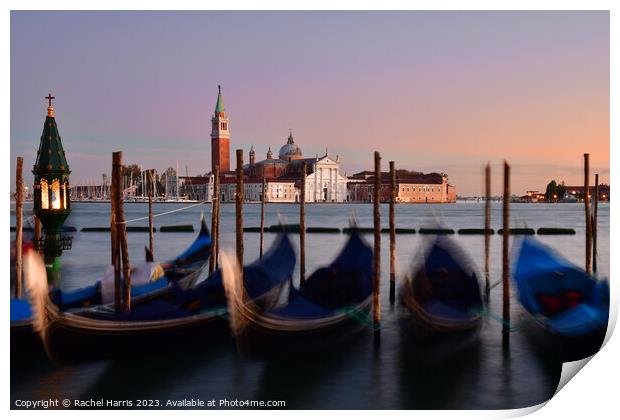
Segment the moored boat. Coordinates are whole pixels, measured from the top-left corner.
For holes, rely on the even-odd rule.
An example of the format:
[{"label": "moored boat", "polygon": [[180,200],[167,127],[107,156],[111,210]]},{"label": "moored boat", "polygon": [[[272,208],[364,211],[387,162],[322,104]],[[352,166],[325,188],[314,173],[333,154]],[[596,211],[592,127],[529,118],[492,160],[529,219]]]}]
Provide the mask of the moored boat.
[{"label": "moored boat", "polygon": [[271,354],[278,349],[312,351],[322,346],[333,345],[335,340],[340,341],[354,335],[362,329],[369,327],[367,315],[372,305],[373,279],[372,274],[373,252],[357,232],[352,232],[344,248],[332,263],[326,267],[318,269],[297,288],[289,281],[288,302],[274,309],[258,308],[253,301],[244,301],[243,295],[234,291],[236,279],[224,279],[226,286],[231,289],[228,294],[230,298],[229,305],[237,318],[235,333],[244,353],[254,355]]},{"label": "moored boat", "polygon": [[[221,280],[223,274],[230,266],[227,255],[222,254],[222,269],[191,289],[185,290],[176,287],[173,293],[133,305],[130,312],[116,312],[111,305],[100,305],[78,313],[61,312],[45,292],[38,291],[38,286],[45,274],[41,269],[41,261],[31,257],[28,280],[35,321],[35,328],[40,334],[47,353],[55,361],[73,361],[120,357],[145,353],[176,351],[213,340],[219,334],[229,330],[225,295]],[[263,259],[245,268],[247,287],[252,293],[249,297],[267,308],[274,305],[277,300],[279,290],[290,276],[294,267],[295,255],[287,236],[282,236]]]},{"label": "moored boat", "polygon": [[551,347],[564,361],[580,359],[594,354],[602,345],[607,329],[609,314],[609,284],[607,280],[597,280],[580,268],[568,261],[538,240],[531,238],[524,238],[521,244],[518,257],[513,270],[513,280],[516,286],[520,303],[530,315],[534,328],[529,328],[531,335],[547,346]]},{"label": "moored boat", "polygon": [[[142,302],[160,297],[170,292],[172,283],[178,288],[185,289],[191,287],[200,279],[200,268],[209,260],[211,245],[211,237],[203,216],[199,234],[188,248],[174,259],[160,264],[147,263],[134,271],[131,292],[133,302]],[[55,304],[60,311],[67,311],[80,312],[87,311],[94,306],[110,303],[113,295],[113,278],[109,278],[112,271],[108,270],[103,281],[99,281],[89,286],[70,291],[65,291],[60,288],[54,288],[49,292],[51,301]],[[32,310],[28,299],[11,299],[11,353],[22,356],[26,356],[32,352],[37,352],[41,350],[41,345],[39,337],[32,329]],[[33,252],[31,248],[25,248],[26,252]]]},{"label": "moored boat", "polygon": [[407,314],[401,317],[401,321],[406,339],[412,341],[412,351],[426,358],[432,356],[441,359],[464,351],[476,343],[482,320],[482,312],[483,306],[478,278],[475,267],[465,253],[453,240],[446,237],[437,237],[427,249],[421,262],[413,265],[411,272],[406,276],[400,291],[400,297]]}]

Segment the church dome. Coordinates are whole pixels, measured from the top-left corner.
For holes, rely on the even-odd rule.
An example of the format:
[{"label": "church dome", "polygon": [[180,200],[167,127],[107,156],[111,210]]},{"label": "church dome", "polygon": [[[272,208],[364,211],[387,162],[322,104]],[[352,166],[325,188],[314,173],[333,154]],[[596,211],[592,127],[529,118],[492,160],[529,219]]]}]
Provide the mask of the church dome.
[{"label": "church dome", "polygon": [[290,132],[287,143],[279,149],[279,158],[283,160],[289,161],[293,160],[302,159],[303,157],[302,151],[300,147],[295,144],[293,139],[292,132]]}]

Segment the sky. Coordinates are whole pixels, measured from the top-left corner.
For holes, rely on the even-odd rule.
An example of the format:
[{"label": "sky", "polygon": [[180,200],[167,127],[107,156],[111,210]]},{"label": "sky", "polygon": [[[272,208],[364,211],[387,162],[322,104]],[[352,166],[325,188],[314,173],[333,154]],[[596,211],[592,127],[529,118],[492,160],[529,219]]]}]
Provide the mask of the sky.
[{"label": "sky", "polygon": [[512,191],[543,190],[551,179],[573,185],[583,184],[583,153],[590,153],[592,173],[600,173],[601,182],[609,183],[609,13],[604,11],[400,12],[223,12],[13,11],[11,15],[11,126],[10,133],[11,183],[13,187],[15,157],[24,156],[25,181],[32,183],[31,171],[45,118],[48,92],[53,92],[57,123],[70,167],[72,184],[100,183],[102,173],[111,171],[111,152],[122,149],[125,161],[161,171],[179,165],[180,172],[194,175],[210,171],[210,124],[220,83],[230,124],[231,150],[255,148],[258,160],[264,159],[269,145],[276,154],[291,130],[305,156],[328,153],[340,156],[342,172],[350,174],[373,167],[373,150],[380,151],[385,170],[392,159],[398,168],[429,172],[446,172],[459,195],[472,196],[483,192],[483,165],[492,162],[493,193],[500,194],[502,160],[511,164]]}]

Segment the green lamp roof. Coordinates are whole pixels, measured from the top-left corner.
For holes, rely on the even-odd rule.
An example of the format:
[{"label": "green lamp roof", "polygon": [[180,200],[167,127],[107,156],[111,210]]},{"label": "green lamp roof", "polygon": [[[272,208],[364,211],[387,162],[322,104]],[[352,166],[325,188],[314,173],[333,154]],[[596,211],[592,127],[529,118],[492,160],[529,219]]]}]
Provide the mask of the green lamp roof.
[{"label": "green lamp roof", "polygon": [[48,108],[48,112],[40,141],[40,145],[38,150],[36,162],[33,169],[33,173],[38,174],[49,172],[56,173],[70,173],[69,167],[66,158],[57,126],[54,115],[54,109],[51,105],[51,99]]},{"label": "green lamp roof", "polygon": [[222,86],[218,85],[218,95],[215,109],[215,113],[224,112],[224,104],[223,99],[221,93],[221,87]]}]

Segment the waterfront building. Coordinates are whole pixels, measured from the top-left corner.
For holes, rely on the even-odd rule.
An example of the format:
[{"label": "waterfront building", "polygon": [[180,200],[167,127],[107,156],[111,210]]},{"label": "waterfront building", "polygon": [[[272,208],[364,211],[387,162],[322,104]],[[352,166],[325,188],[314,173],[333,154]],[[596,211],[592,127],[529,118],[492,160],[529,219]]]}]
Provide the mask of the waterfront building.
[{"label": "waterfront building", "polygon": [[535,190],[529,190],[531,191],[526,191],[526,195],[519,197],[519,202],[529,202],[527,203],[541,202],[546,201],[546,198],[544,193],[540,193],[539,191]]},{"label": "waterfront building", "polygon": [[[452,203],[456,202],[456,188],[448,183],[448,178],[446,174],[434,173],[424,174],[424,173],[402,170],[397,170],[396,175],[396,202],[401,203]],[[374,171],[364,171],[355,174],[349,179],[348,186],[348,195],[349,201],[356,202],[372,202],[372,198],[374,190]],[[382,172],[381,179],[381,202],[389,202],[390,196],[390,176],[388,172]]]},{"label": "waterfront building", "polygon": [[[567,194],[569,194],[575,197],[580,201],[583,201],[584,195],[584,185],[577,186],[566,186],[564,187]],[[599,201],[610,201],[610,186],[606,184],[599,184],[599,188],[598,197]],[[595,186],[589,186],[588,196],[591,198],[595,195]]]},{"label": "waterfront building", "polygon": [[306,162],[306,172],[305,201],[308,203],[335,203],[347,201],[347,178],[340,173],[340,162],[339,157],[333,158],[326,151],[325,155],[321,157],[298,159],[291,160],[284,175],[277,178],[282,181],[294,182],[300,192],[303,180],[303,163]]},{"label": "waterfront building", "polygon": [[[368,202],[372,193],[372,172],[361,172],[349,179],[341,173],[339,155],[334,158],[326,150],[324,156],[317,155],[313,158],[305,158],[301,146],[296,143],[291,129],[285,144],[281,146],[275,158],[270,146],[264,160],[256,161],[256,152],[253,145],[249,150],[248,163],[243,167],[244,181],[244,202],[261,201],[262,187],[262,180],[266,179],[268,193],[266,199],[270,202],[298,202],[303,180],[303,164],[306,164],[305,202],[310,203],[339,203],[351,201],[360,202]],[[446,175],[436,173],[424,174],[400,170],[397,181],[399,190],[397,196],[397,201],[405,203],[443,203],[456,201],[456,189],[448,184]],[[212,120],[212,169],[219,164],[222,189],[222,202],[235,202],[236,176],[235,171],[230,171],[230,140],[228,120],[225,111],[220,87],[218,85],[218,94],[214,116]],[[207,185],[213,180],[197,180],[190,180],[190,185],[196,186],[208,196],[213,189]],[[382,201],[389,201],[389,188],[387,193],[382,193]],[[383,178],[383,183],[389,185],[389,178],[386,174]]]},{"label": "waterfront building", "polygon": [[[275,203],[293,203],[299,201],[299,190],[293,181],[280,180],[276,178],[270,178],[265,180],[266,202]],[[260,202],[262,199],[262,179],[248,177],[244,177],[244,202]],[[227,177],[221,180],[221,202],[235,202],[236,186],[236,179],[233,177]]]},{"label": "waterfront building", "polygon": [[[557,187],[563,189],[563,196],[560,192],[552,198],[551,202],[574,202],[583,201],[584,193],[584,185],[568,186],[562,184]],[[533,203],[540,202],[550,202],[546,194],[537,190],[528,190],[524,196],[519,197],[519,202]],[[606,184],[599,184],[598,196],[598,200],[603,202],[610,200],[610,186]],[[589,195],[591,200],[595,193],[595,186],[589,186]]]},{"label": "waterfront building", "polygon": [[212,201],[213,194],[214,178],[214,174],[208,174],[205,176],[179,176],[180,184],[179,189],[183,198],[190,200],[194,200],[206,202]]},{"label": "waterfront building", "polygon": [[249,164],[244,167],[244,173],[251,177],[262,179],[263,177],[268,178],[277,178],[285,173],[289,162],[278,158],[273,159],[273,154],[270,147],[269,148],[265,159],[255,163],[255,153],[252,146],[250,154]]},{"label": "waterfront building", "polygon": [[[287,141],[279,150],[278,158],[274,159],[270,147],[267,153],[267,159],[258,162],[254,161],[254,148],[250,148],[249,163],[244,169],[244,174],[258,179],[269,178],[280,183],[286,202],[298,202],[303,176],[303,163],[306,162],[306,194],[305,201],[309,203],[324,202],[347,202],[347,178],[340,173],[340,157],[332,158],[326,150],[325,156],[310,158],[304,158],[301,147],[295,142],[290,129]],[[287,187],[290,183],[294,184],[296,190],[295,194],[285,192]],[[283,196],[275,197],[273,199],[283,200]]]}]

